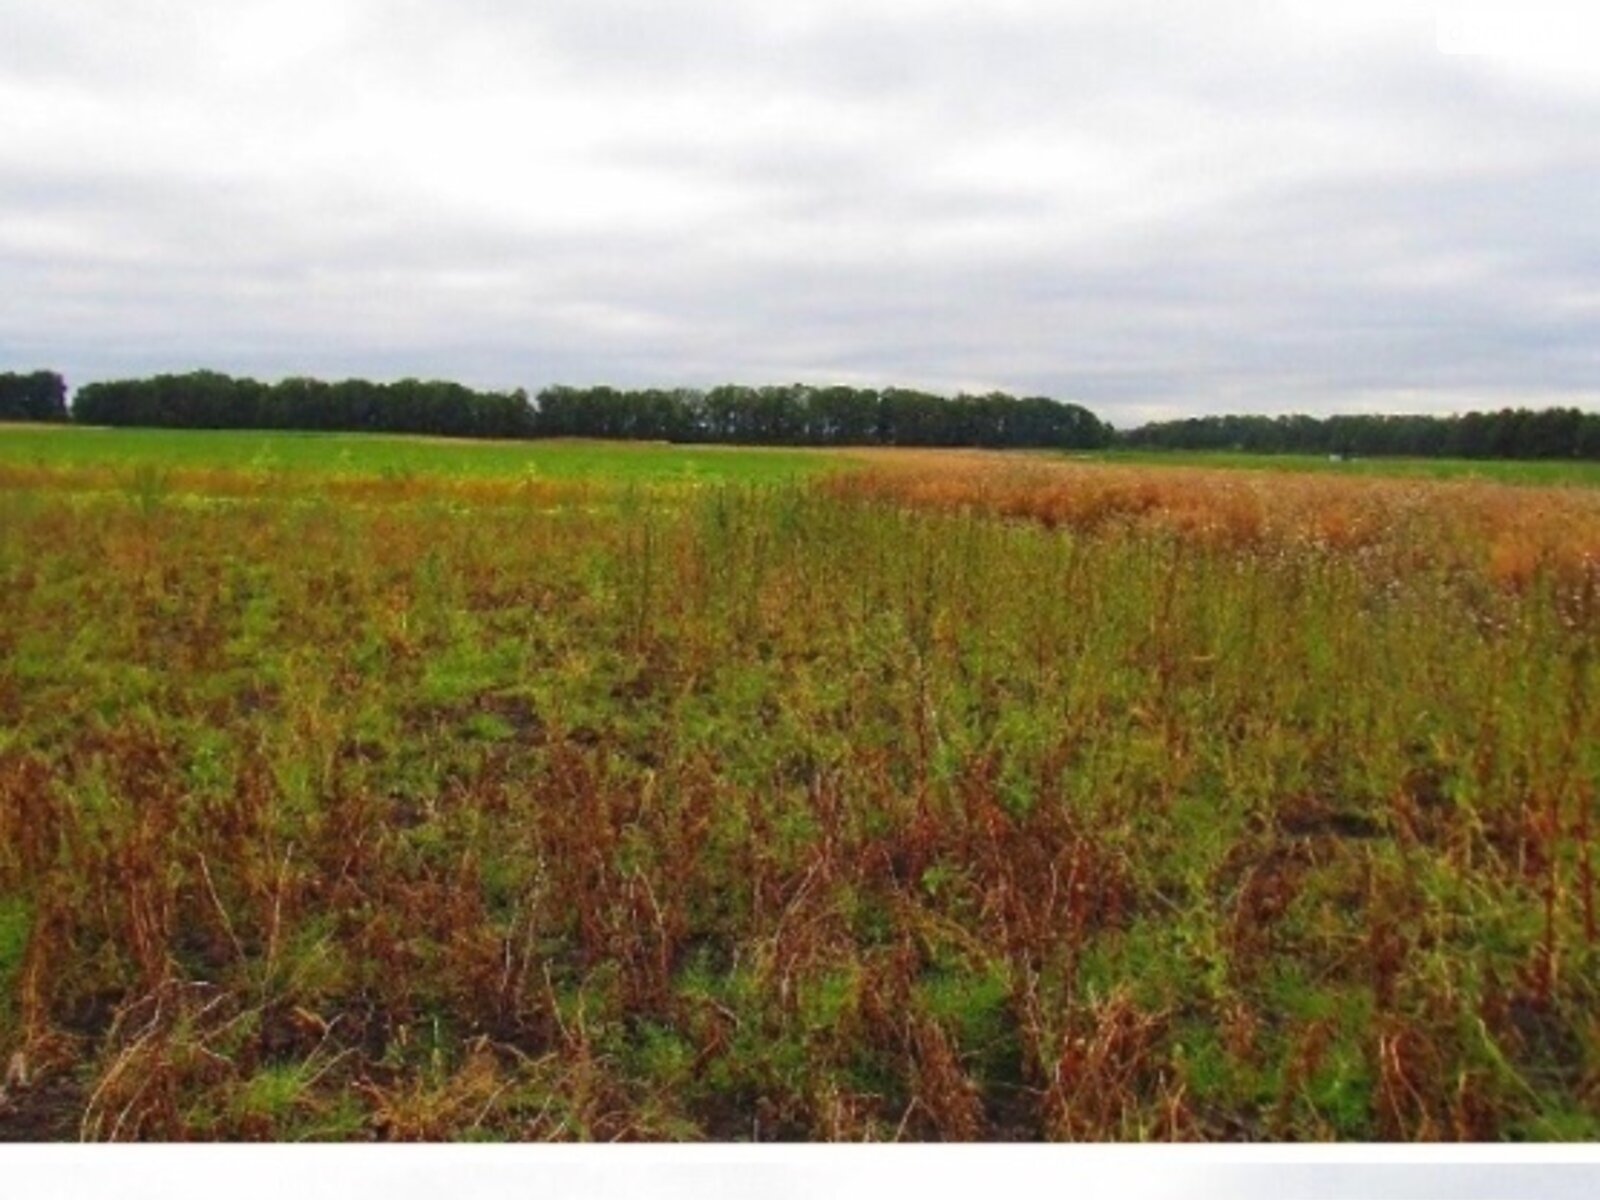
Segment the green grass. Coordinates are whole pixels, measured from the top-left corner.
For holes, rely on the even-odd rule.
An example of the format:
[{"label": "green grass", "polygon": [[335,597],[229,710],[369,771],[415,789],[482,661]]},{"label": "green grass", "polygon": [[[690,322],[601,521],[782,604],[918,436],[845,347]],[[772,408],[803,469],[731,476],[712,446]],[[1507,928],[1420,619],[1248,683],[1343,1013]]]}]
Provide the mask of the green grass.
[{"label": "green grass", "polygon": [[0,464],[66,468],[182,468],[277,473],[402,477],[415,476],[494,480],[499,479],[597,480],[646,484],[665,482],[760,482],[791,478],[829,468],[827,452],[754,447],[678,446],[658,443],[557,440],[522,442],[424,438],[396,435],[266,431],[221,431],[15,426],[0,425]]},{"label": "green grass", "polygon": [[29,905],[20,898],[0,896],[0,1038],[10,1038],[15,1018],[12,994],[21,973],[32,916]]},{"label": "green grass", "polygon": [[[703,446],[562,439],[526,442],[428,438],[397,435],[276,431],[224,431],[90,428],[0,424],[0,464],[63,468],[183,468],[355,476],[618,482],[762,482],[801,477],[835,467],[842,459],[827,449]],[[1335,462],[1324,456],[1175,451],[1110,451],[1066,454],[1069,459],[1122,465],[1173,466],[1486,481],[1519,484],[1600,487],[1600,463],[1581,462],[1374,458]]]},{"label": "green grass", "polygon": [[1466,480],[1523,485],[1600,487],[1600,462],[1576,461],[1528,461],[1374,457],[1335,461],[1324,455],[1288,454],[1264,454],[1217,451],[1120,450],[1090,453],[1074,452],[1066,456],[1076,461],[1095,461],[1128,466],[1178,466],[1246,470],[1326,473],[1331,475]]}]

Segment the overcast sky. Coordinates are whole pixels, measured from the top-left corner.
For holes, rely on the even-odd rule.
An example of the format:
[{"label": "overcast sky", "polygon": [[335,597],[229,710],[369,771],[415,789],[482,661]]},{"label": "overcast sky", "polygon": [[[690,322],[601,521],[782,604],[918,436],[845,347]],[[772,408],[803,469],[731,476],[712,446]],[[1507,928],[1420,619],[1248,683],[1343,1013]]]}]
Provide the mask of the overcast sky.
[{"label": "overcast sky", "polygon": [[1015,0],[318,0],[0,0],[0,369],[58,368],[76,385],[96,378],[205,366],[237,373],[447,377],[482,386],[827,381],[1040,393],[1084,402],[1117,423],[1206,411],[1443,411],[1510,403],[1600,406],[1600,23],[1579,5],[1386,3]]}]

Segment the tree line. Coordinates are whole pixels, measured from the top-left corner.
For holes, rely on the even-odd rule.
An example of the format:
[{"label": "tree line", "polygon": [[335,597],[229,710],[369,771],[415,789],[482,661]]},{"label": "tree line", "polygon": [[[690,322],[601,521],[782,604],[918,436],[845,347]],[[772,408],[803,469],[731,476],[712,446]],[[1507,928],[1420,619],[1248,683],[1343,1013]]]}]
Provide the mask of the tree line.
[{"label": "tree line", "polygon": [[72,403],[72,419],[85,424],[217,429],[276,429],[416,433],[466,437],[524,437],[533,434],[532,415],[525,392],[483,392],[456,383],[408,379],[386,384],[353,379],[335,382],[296,377],[271,384],[209,371],[93,383],[78,389]]},{"label": "tree line", "polygon": [[1600,413],[1587,413],[1574,408],[1506,409],[1494,412],[1474,412],[1453,416],[1402,415],[1278,416],[1210,416],[1152,423],[1119,435],[1118,443],[1131,448],[1240,451],[1254,453],[1300,453],[1369,456],[1445,457],[1475,459],[1600,459]]},{"label": "tree line", "polygon": [[298,377],[271,384],[208,371],[86,384],[75,393],[70,418],[91,425],[387,432],[494,438],[573,437],[789,445],[886,445],[1095,448],[1110,445],[1114,430],[1083,407],[1042,397],[1017,398],[1003,393],[947,397],[903,388],[810,387],[806,385],[625,390],[609,387],[548,387],[531,401],[525,391],[485,392],[446,382],[409,380],[385,384],[353,379],[333,383]]},{"label": "tree line", "polygon": [[818,387],[798,385],[756,387],[729,385],[708,389],[640,389],[550,387],[538,394],[537,428],[541,435],[792,445],[874,445],[1097,448],[1110,445],[1114,430],[1085,408],[1043,397],[1018,398],[998,392],[949,398],[905,388]]},{"label": "tree line", "polygon": [[69,416],[66,400],[66,385],[61,375],[48,371],[37,371],[29,373],[0,373],[0,421],[58,422],[67,420]]},{"label": "tree line", "polygon": [[271,384],[209,371],[92,383],[78,389],[69,410],[65,380],[55,371],[0,373],[0,421],[78,421],[95,425],[384,432],[494,438],[575,437],[787,445],[868,445],[1167,449],[1380,456],[1600,460],[1600,414],[1571,408],[1514,409],[1458,415],[1210,416],[1155,422],[1120,433],[1078,404],[996,392],[948,397],[906,388],[791,385],[682,388],[547,387],[531,400],[526,391],[478,391],[453,382],[408,379],[386,384],[354,379],[334,382],[298,377]]}]

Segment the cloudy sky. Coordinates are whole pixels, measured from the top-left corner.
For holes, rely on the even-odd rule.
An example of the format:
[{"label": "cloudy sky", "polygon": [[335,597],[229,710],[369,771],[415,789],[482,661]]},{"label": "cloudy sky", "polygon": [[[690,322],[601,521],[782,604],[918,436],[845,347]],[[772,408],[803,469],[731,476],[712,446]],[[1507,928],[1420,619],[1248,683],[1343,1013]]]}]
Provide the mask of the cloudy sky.
[{"label": "cloudy sky", "polygon": [[823,381],[1041,393],[1082,401],[1118,423],[1197,411],[1445,411],[1503,403],[1600,405],[1600,22],[1577,4],[1113,0],[744,0],[0,0],[0,370],[57,367],[71,381],[202,366],[255,375],[444,376],[483,386]]}]

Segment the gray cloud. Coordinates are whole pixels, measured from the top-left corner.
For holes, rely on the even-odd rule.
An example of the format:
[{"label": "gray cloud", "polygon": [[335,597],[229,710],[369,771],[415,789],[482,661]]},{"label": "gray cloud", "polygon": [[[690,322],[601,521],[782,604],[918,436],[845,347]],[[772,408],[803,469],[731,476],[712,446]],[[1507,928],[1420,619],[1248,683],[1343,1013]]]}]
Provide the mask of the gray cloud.
[{"label": "gray cloud", "polygon": [[1595,403],[1600,352],[1600,91],[1528,59],[1508,62],[1439,56],[1426,8],[1358,5],[1355,17],[1300,4],[1169,6],[813,0],[776,10],[704,0],[594,0],[524,6],[504,0],[277,0],[210,6],[167,0],[61,4],[8,0],[0,70],[0,367],[59,366],[73,380],[200,365],[258,373],[438,374],[485,384],[824,379],[1037,391],[1084,400],[1118,421],[1204,410],[1454,409],[1490,403]]}]

